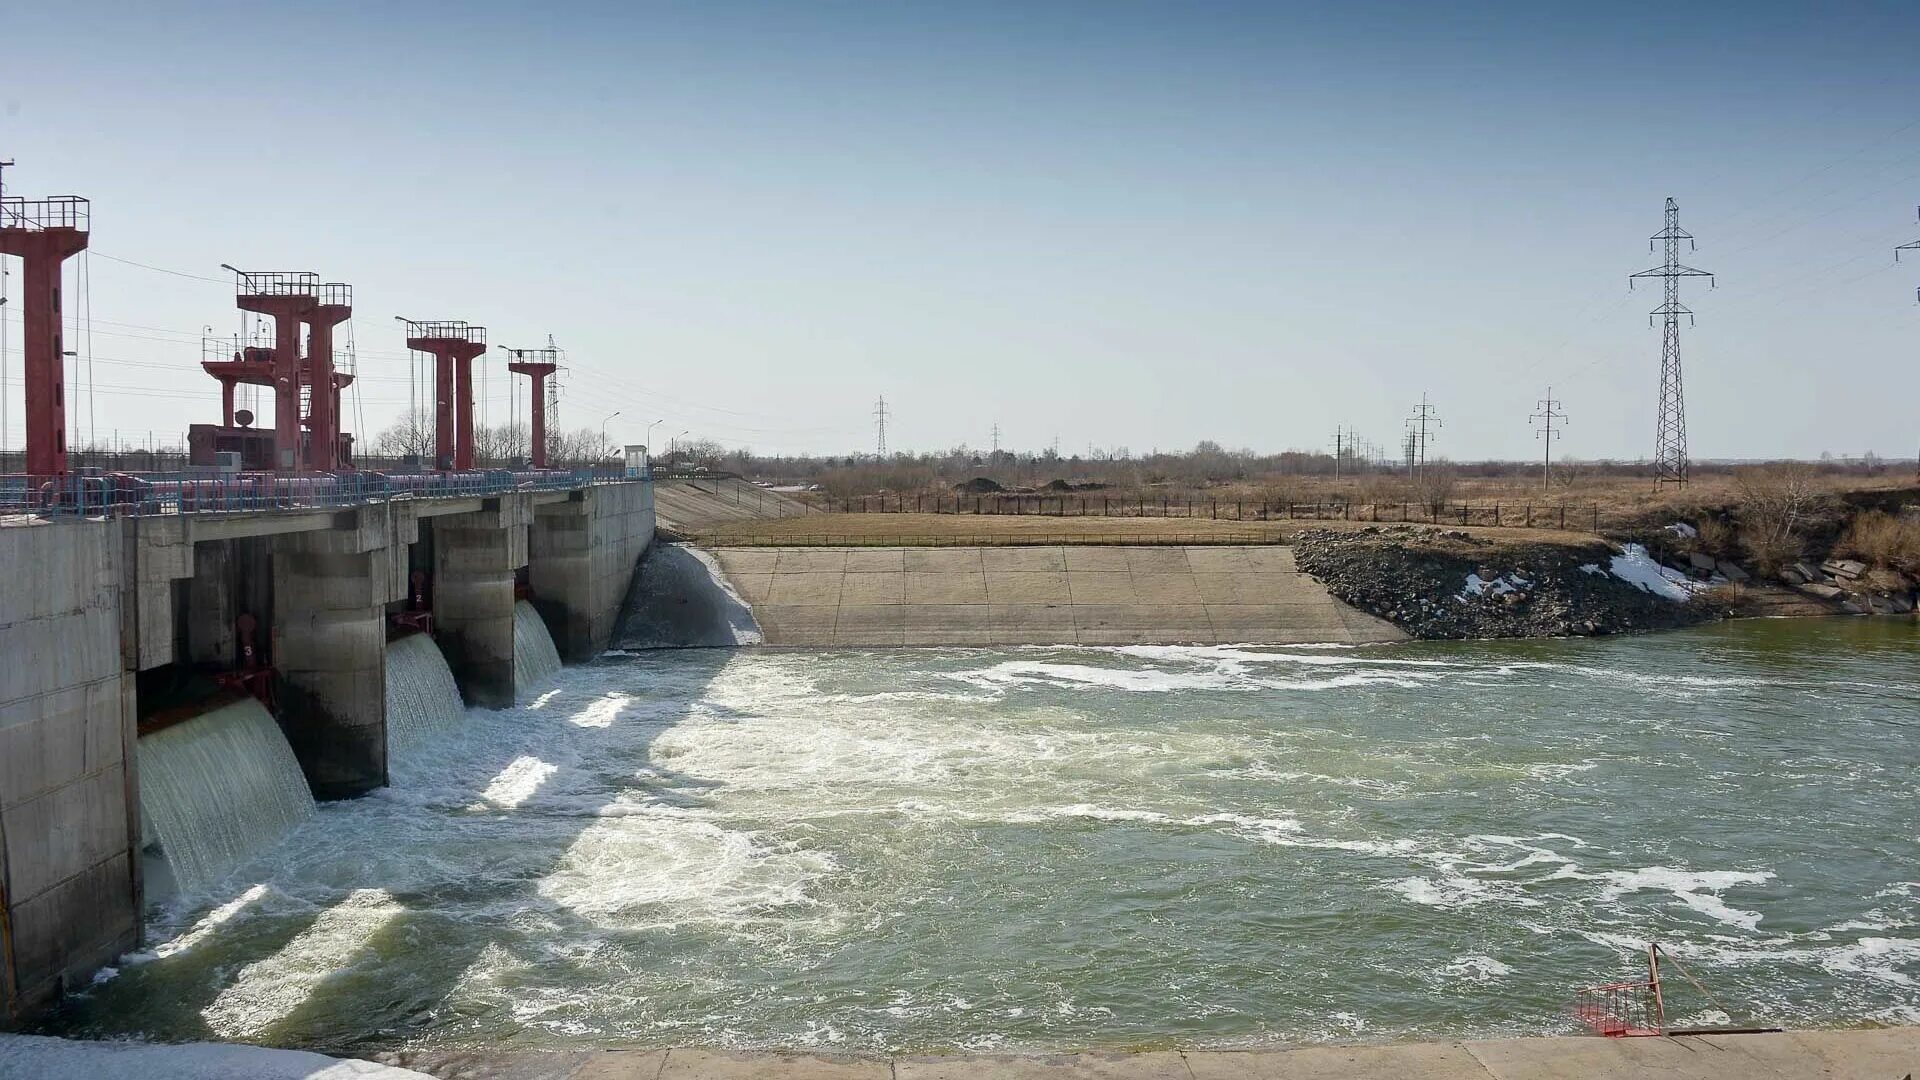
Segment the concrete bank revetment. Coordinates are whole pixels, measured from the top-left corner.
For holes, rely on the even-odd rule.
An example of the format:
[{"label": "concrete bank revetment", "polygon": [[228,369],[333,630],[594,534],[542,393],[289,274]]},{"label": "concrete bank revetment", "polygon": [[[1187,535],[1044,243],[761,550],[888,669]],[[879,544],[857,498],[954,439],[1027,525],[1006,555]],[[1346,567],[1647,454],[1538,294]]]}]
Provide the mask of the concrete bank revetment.
[{"label": "concrete bank revetment", "polygon": [[1257,644],[1366,643],[1406,640],[1392,624],[1343,604],[1295,565],[1291,549],[1278,546],[1131,547],[1057,546],[992,548],[719,548],[714,553],[731,584],[752,607],[768,645],[830,646],[1082,644]]},{"label": "concrete bank revetment", "polygon": [[1808,1080],[1812,1078],[1900,1078],[1920,1067],[1920,1028],[1899,1028],[1662,1038],[1561,1037],[1371,1046],[1327,1046],[1280,1050],[1171,1051],[1037,1056],[987,1055],[858,1059],[782,1054],[744,1054],[690,1049],[561,1053],[410,1053],[393,1056],[394,1063],[446,1080],[800,1080],[1572,1080],[1634,1080],[1657,1077],[1685,1077],[1693,1080]]}]

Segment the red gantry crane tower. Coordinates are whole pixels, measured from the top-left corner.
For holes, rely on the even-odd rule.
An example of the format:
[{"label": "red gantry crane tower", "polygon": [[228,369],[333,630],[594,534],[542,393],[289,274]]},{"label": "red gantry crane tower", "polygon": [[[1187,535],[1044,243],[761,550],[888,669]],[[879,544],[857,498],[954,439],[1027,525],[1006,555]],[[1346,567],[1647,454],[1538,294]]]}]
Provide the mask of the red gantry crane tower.
[{"label": "red gantry crane tower", "polygon": [[399,317],[407,326],[407,344],[409,349],[425,352],[435,356],[435,468],[443,471],[472,469],[474,462],[472,360],[486,351],[486,328],[458,320],[418,321]]},{"label": "red gantry crane tower", "polygon": [[319,471],[333,471],[341,467],[342,460],[339,399],[340,388],[352,380],[350,375],[335,376],[333,337],[335,327],[352,317],[352,289],[343,283],[327,283],[319,286],[315,304],[305,316],[308,327],[308,363],[304,373],[309,389],[309,435],[306,467]]},{"label": "red gantry crane tower", "polygon": [[32,200],[0,195],[0,254],[21,258],[23,266],[24,378],[27,419],[26,472],[31,475],[55,476],[67,472],[67,455],[61,291],[63,261],[87,248],[89,236],[89,201],[73,194]]},{"label": "red gantry crane tower", "polygon": [[548,398],[546,392],[546,380],[559,369],[560,350],[550,345],[545,348],[508,350],[513,359],[508,365],[509,372],[528,375],[531,382],[530,437],[530,458],[532,467],[540,469],[548,468],[549,452],[547,429]]},{"label": "red gantry crane tower", "polygon": [[301,466],[302,394],[301,328],[320,304],[320,283],[316,272],[243,271],[225,263],[221,266],[237,276],[236,305],[239,309],[272,317],[275,325],[275,340],[271,357],[271,384],[275,399],[274,422],[274,468],[291,472]]}]

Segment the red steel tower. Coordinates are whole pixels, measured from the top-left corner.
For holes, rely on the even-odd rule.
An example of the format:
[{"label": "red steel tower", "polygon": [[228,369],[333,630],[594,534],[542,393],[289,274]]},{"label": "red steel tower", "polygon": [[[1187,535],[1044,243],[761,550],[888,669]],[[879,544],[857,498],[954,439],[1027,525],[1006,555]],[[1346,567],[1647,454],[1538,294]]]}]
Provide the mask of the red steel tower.
[{"label": "red steel tower", "polygon": [[26,473],[36,475],[65,474],[67,459],[61,292],[61,271],[64,260],[87,248],[89,236],[89,201],[72,195],[30,200],[18,197],[0,198],[0,254],[18,257],[23,261],[23,296],[25,401],[27,414]]},{"label": "red steel tower", "polygon": [[538,349],[510,350],[513,361],[507,365],[510,372],[528,375],[531,381],[530,433],[531,441],[531,465],[543,469],[548,466],[548,446],[546,430],[547,412],[546,379],[558,369],[559,349],[551,347]]},{"label": "red steel tower", "polygon": [[316,303],[305,317],[309,330],[307,383],[309,387],[309,432],[306,467],[319,471],[334,471],[341,466],[340,453],[339,384],[334,376],[333,329],[352,316],[352,289],[347,284],[327,283],[319,287]]},{"label": "red steel tower", "polygon": [[403,320],[408,326],[407,348],[430,353],[435,357],[435,468],[442,470],[471,470],[474,461],[473,404],[471,361],[486,350],[486,329],[457,320],[435,321]]},{"label": "red steel tower", "polygon": [[242,310],[263,314],[275,319],[275,341],[272,358],[272,386],[275,396],[275,468],[291,472],[301,465],[301,434],[302,426],[300,329],[319,304],[320,281],[313,272],[247,272],[222,264],[238,276],[236,304]]}]

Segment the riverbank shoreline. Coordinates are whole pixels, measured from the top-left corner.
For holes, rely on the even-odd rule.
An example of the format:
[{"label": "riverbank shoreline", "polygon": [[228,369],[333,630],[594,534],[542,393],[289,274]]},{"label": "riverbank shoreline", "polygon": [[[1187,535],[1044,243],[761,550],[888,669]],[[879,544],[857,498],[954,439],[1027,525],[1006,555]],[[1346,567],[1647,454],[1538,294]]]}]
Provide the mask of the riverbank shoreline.
[{"label": "riverbank shoreline", "polygon": [[1765,1080],[1814,1077],[1900,1077],[1920,1068],[1920,1026],[1628,1039],[1572,1036],[1363,1045],[1323,1045],[1278,1049],[1167,1050],[1030,1055],[978,1053],[943,1056],[870,1057],[684,1048],[628,1051],[408,1052],[377,1056],[374,1060],[446,1080],[827,1080],[1308,1080],[1316,1078],[1351,1080],[1555,1080],[1568,1077],[1621,1078],[1680,1074],[1696,1080]]}]

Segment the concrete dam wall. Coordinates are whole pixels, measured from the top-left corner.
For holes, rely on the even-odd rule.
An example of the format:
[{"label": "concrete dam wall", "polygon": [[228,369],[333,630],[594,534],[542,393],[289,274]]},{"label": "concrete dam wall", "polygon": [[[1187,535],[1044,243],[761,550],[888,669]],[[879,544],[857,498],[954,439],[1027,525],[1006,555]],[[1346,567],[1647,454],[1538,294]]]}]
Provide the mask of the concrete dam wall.
[{"label": "concrete dam wall", "polygon": [[1341,603],[1294,565],[1291,549],[1278,546],[1116,547],[1092,546],[969,548],[720,548],[714,553],[729,580],[751,607],[769,645],[804,645],[1245,644],[1370,643],[1405,640],[1394,625]]},{"label": "concrete dam wall", "polygon": [[18,1022],[139,942],[148,866],[164,860],[163,890],[200,888],[296,825],[315,799],[353,797],[385,784],[389,745],[428,738],[467,705],[504,706],[566,662],[588,659],[606,649],[655,522],[650,482],[627,482],[471,497],[401,498],[340,508],[184,513],[122,518],[0,518],[0,863],[0,1028]]}]

